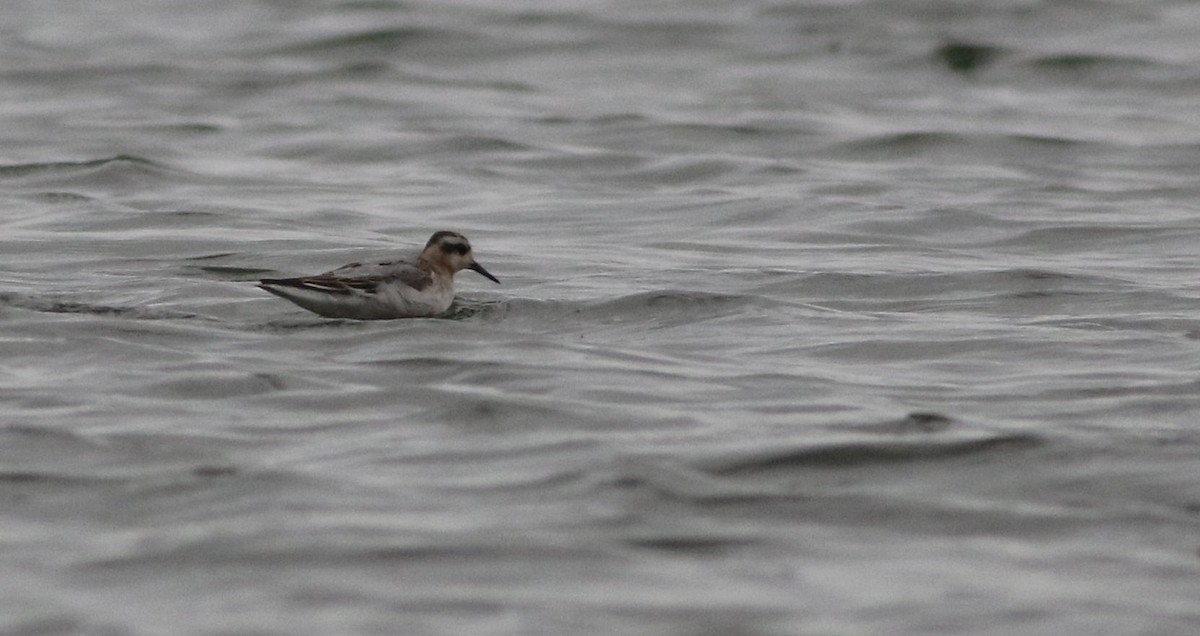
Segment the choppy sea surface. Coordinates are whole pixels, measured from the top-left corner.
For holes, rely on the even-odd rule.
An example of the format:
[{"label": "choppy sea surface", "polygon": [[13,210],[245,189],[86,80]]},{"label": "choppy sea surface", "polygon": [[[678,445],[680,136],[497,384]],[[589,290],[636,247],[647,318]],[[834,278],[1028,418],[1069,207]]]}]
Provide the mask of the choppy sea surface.
[{"label": "choppy sea surface", "polygon": [[[1194,635],[1200,627],[1200,4],[1183,1],[802,1],[164,0],[111,3],[30,0],[5,2],[0,51],[0,635],[434,635]],[[254,288],[256,278],[308,274],[417,247],[439,229],[461,230],[502,287],[463,271],[455,307],[444,318],[371,322],[323,319]]]}]

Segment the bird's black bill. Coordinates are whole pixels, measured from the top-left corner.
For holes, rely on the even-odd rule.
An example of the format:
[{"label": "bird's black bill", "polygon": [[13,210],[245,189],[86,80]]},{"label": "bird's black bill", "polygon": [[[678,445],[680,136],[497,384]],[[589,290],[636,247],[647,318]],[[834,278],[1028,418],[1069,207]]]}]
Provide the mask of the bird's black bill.
[{"label": "bird's black bill", "polygon": [[466,268],[477,272],[487,278],[500,285],[500,281],[494,276],[490,273],[481,265],[476,262]]}]

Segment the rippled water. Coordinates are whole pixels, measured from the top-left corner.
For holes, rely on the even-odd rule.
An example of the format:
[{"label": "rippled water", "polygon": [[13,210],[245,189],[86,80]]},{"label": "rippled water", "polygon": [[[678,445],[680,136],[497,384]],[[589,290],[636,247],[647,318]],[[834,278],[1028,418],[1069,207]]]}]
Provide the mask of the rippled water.
[{"label": "rippled water", "polygon": [[[61,1],[9,2],[0,31],[0,198],[0,632],[6,635],[587,634],[1196,634],[1200,628],[1200,205],[1200,8],[1190,2],[451,2],[206,0],[88,4]],[[419,245],[437,229],[462,230],[502,287],[464,271],[455,308],[445,318],[366,322],[322,319],[253,288],[257,277],[312,273]]]}]

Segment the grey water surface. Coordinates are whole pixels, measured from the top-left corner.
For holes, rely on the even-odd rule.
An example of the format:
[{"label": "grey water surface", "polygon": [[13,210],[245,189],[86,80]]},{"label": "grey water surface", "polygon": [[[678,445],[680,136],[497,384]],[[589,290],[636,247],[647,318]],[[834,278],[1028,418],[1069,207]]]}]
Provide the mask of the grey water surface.
[{"label": "grey water surface", "polygon": [[[0,635],[458,635],[1194,635],[1200,628],[1200,4],[1183,1],[805,1],[165,0],[97,3],[27,0],[4,3],[0,44]],[[502,287],[463,271],[456,306],[443,318],[371,322],[323,319],[254,288],[256,278],[308,274],[418,246],[439,229],[461,230]]]}]

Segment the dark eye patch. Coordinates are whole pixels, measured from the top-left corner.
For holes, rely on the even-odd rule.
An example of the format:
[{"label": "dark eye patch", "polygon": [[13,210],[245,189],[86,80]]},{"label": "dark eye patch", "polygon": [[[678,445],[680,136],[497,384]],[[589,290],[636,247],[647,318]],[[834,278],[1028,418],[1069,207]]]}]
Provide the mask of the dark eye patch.
[{"label": "dark eye patch", "polygon": [[468,244],[461,242],[457,242],[443,241],[440,246],[442,251],[447,254],[456,253],[460,255],[465,255],[471,250]]}]

